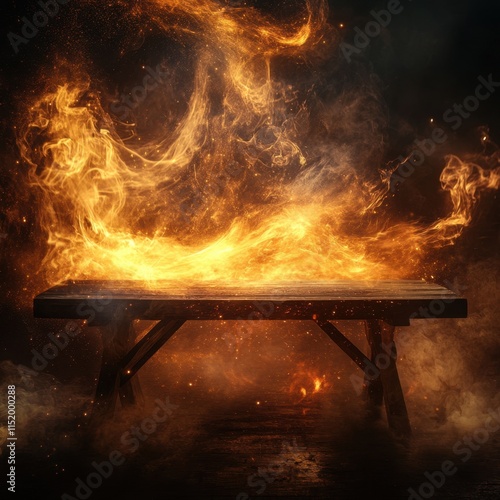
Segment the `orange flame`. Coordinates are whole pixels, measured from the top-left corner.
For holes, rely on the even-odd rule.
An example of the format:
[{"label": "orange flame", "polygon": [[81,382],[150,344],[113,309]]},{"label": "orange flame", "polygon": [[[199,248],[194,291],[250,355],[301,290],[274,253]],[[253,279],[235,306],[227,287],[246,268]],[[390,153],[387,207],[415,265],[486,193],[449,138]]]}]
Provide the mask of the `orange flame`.
[{"label": "orange flame", "polygon": [[[23,158],[30,166],[29,183],[38,196],[39,219],[49,247],[43,266],[51,283],[70,278],[161,280],[269,280],[354,278],[359,279],[395,278],[422,274],[421,262],[430,249],[453,243],[472,219],[474,208],[482,190],[500,187],[500,167],[487,170],[451,155],[441,175],[441,188],[450,194],[450,213],[430,225],[396,220],[382,209],[390,194],[387,178],[370,179],[356,168],[356,142],[347,146],[335,137],[334,121],[346,118],[350,124],[358,111],[357,97],[347,104],[323,102],[313,93],[313,79],[307,88],[281,76],[276,66],[282,57],[304,69],[316,58],[324,57],[324,47],[333,40],[325,1],[306,1],[303,13],[284,26],[250,8],[223,8],[215,0],[157,0],[144,6],[150,19],[173,37],[196,41],[196,60],[191,93],[184,111],[144,138],[132,124],[125,126],[108,113],[88,74],[73,67],[73,80],[60,82],[56,74],[47,91],[31,104],[19,141]],[[162,87],[166,95],[174,94],[175,78]]]},{"label": "orange flame", "polygon": [[320,391],[323,385],[324,380],[323,380],[319,378],[315,378],[314,381],[314,389],[313,393],[316,393]]},{"label": "orange flame", "polygon": [[308,396],[313,396],[330,387],[326,379],[326,375],[319,375],[313,370],[306,368],[305,363],[299,361],[296,371],[293,373],[291,382],[288,391],[293,397],[299,397],[299,402],[303,400]]}]

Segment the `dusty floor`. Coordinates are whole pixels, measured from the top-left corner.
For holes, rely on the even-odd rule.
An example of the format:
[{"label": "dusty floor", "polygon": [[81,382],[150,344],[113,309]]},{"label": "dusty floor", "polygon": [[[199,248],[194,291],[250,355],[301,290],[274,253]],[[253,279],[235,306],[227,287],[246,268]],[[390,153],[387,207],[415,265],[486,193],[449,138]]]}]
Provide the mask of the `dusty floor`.
[{"label": "dusty floor", "polygon": [[[159,390],[147,394],[148,405],[142,412],[123,413],[111,424],[103,426],[97,435],[74,429],[75,421],[64,419],[51,424],[47,434],[30,435],[30,447],[17,455],[17,498],[59,498],[66,492],[74,498],[106,499],[111,498],[134,499],[192,498],[205,499],[291,498],[358,499],[373,495],[389,499],[423,498],[464,499],[498,499],[500,494],[500,431],[468,456],[452,451],[461,436],[449,430],[440,432],[417,428],[409,445],[398,442],[388,432],[384,419],[370,423],[365,419],[362,399],[351,397],[351,391],[346,387],[344,391],[328,392],[315,399],[291,403],[287,395],[272,393],[248,393],[233,399],[207,394],[195,394],[188,398],[177,391],[170,394],[171,414],[140,442],[135,449],[130,440],[132,426],[143,426],[145,419],[154,413],[153,399],[166,400]],[[114,468],[111,475],[89,494],[82,490],[77,495],[77,477],[85,481],[94,470],[91,463],[107,461],[113,449],[124,453],[125,463]],[[410,496],[409,487],[417,492],[428,479],[424,474],[439,471],[446,460],[453,460],[457,470],[438,488],[428,486],[421,491],[424,496]],[[29,437],[20,435],[19,440]]]}]

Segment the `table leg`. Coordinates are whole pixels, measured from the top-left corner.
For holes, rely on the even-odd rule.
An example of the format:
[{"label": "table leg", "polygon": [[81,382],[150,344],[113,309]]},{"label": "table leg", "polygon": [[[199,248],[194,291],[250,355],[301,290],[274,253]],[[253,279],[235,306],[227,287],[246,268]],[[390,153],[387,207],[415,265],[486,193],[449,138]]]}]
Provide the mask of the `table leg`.
[{"label": "table leg", "polygon": [[137,376],[138,371],[164,344],[184,323],[185,319],[165,319],[153,326],[143,337],[140,341],[134,344],[136,334],[131,319],[125,314],[117,313],[115,319],[108,325],[101,329],[103,344],[102,365],[97,387],[92,416],[92,424],[96,425],[105,418],[113,414],[118,398],[123,406],[136,404],[138,400],[142,401],[142,394]]},{"label": "table leg", "polygon": [[100,329],[103,346],[101,369],[97,385],[92,414],[92,423],[97,424],[105,418],[113,414],[119,398],[122,405],[131,405],[137,403],[143,396],[137,379],[128,382],[120,388],[120,372],[122,360],[133,344],[135,339],[135,332],[132,321],[123,311],[117,311],[114,320]]},{"label": "table leg", "polygon": [[[370,415],[376,418],[380,417],[380,414],[383,401],[383,388],[379,370],[377,369],[375,372],[365,373],[364,381],[368,403],[368,407]],[[365,321],[365,332],[370,348],[370,359],[376,367],[376,359],[379,352],[377,340],[378,336],[377,334],[371,326],[370,322]]]},{"label": "table leg", "polygon": [[366,333],[371,350],[371,359],[380,371],[379,376],[375,378],[366,380],[368,396],[374,405],[380,405],[382,397],[385,404],[389,426],[394,433],[401,436],[409,436],[411,432],[407,411],[396,365],[397,353],[394,337],[395,327],[380,320],[371,320],[366,322]]}]

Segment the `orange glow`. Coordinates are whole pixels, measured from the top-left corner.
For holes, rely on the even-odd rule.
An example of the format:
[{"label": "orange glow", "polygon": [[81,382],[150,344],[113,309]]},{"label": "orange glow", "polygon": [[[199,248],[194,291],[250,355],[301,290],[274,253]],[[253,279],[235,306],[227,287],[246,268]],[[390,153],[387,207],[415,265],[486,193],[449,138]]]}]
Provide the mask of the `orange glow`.
[{"label": "orange glow", "polygon": [[449,213],[431,224],[400,220],[381,210],[391,195],[387,175],[370,180],[356,170],[350,155],[356,144],[335,151],[326,138],[309,133],[313,129],[315,103],[277,75],[275,66],[278,56],[301,64],[320,56],[331,31],[327,23],[326,1],[307,1],[296,20],[283,25],[247,7],[225,8],[213,0],[157,0],[153,4],[145,3],[153,22],[167,33],[197,40],[192,89],[179,120],[166,123],[160,134],[140,138],[133,124],[125,127],[109,113],[85,68],[71,66],[72,81],[60,79],[56,72],[45,93],[31,102],[19,141],[24,160],[30,165],[29,188],[37,194],[39,218],[48,248],[42,266],[50,285],[64,279],[121,279],[158,280],[231,280],[358,279],[404,278],[411,275],[426,276],[420,263],[433,249],[453,243],[470,223],[478,197],[483,189],[499,189],[500,168],[489,170],[450,156],[441,175],[441,186],[450,200]]},{"label": "orange glow", "polygon": [[323,380],[319,378],[315,378],[314,381],[314,393],[316,393],[320,391],[322,387],[323,381]]},{"label": "orange glow", "polygon": [[315,395],[330,387],[326,380],[326,375],[318,375],[314,370],[307,368],[304,362],[299,362],[295,371],[292,375],[292,379],[288,391],[293,397],[298,397],[300,402],[306,398],[306,397]]}]

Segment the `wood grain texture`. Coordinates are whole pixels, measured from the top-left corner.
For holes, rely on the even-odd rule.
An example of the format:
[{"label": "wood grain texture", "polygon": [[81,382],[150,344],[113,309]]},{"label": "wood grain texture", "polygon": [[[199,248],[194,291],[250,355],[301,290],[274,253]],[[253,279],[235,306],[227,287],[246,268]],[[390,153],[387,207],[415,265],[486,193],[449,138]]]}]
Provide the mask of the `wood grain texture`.
[{"label": "wood grain texture", "polygon": [[446,318],[467,316],[467,301],[446,288],[432,283],[414,280],[352,281],[346,280],[257,283],[245,282],[224,283],[214,282],[182,285],[178,283],[126,281],[67,281],[48,290],[34,298],[34,312],[36,317],[86,319],[91,323],[100,324],[108,322],[118,308],[125,308],[128,315],[138,319],[162,319],[168,317],[199,320],[230,319],[312,319],[314,315],[330,320],[341,319],[384,319],[393,324],[408,324],[409,318]]}]

